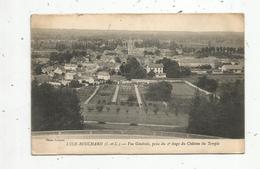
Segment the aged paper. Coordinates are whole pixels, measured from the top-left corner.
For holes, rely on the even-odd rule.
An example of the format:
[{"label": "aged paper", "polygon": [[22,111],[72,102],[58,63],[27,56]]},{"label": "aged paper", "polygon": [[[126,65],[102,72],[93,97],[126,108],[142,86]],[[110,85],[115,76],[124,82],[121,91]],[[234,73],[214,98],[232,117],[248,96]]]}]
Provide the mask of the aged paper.
[{"label": "aged paper", "polygon": [[71,154],[167,154],[190,153],[244,153],[244,27],[244,14],[76,14],[72,15],[31,15],[31,42],[32,118],[32,155]]}]

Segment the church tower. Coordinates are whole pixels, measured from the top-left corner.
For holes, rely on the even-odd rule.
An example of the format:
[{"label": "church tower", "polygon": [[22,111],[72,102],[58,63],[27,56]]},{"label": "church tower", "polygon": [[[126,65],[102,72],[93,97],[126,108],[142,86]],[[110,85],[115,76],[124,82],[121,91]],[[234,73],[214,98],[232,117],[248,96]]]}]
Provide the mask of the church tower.
[{"label": "church tower", "polygon": [[134,44],[134,40],[131,39],[131,37],[128,41],[128,55],[133,55],[135,46]]}]

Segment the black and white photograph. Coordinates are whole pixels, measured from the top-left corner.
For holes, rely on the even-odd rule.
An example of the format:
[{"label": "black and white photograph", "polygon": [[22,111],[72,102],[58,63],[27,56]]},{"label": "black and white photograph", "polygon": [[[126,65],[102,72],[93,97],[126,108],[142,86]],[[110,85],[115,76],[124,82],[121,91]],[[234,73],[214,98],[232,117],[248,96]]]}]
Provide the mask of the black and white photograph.
[{"label": "black and white photograph", "polygon": [[[222,147],[220,153],[244,153],[244,147],[244,73],[245,69],[244,62],[245,58],[244,45],[244,15],[240,13],[204,14],[91,14],[51,15],[31,15],[31,120],[32,154],[113,154],[113,152],[123,154],[150,154],[179,153],[169,148],[167,151],[156,149],[157,144],[164,145],[170,144],[176,146],[203,146],[203,140],[207,140],[207,146],[217,146],[219,141],[225,140],[233,141],[239,140],[234,149],[229,150],[228,146]],[[189,147],[184,147],[184,153],[211,153],[211,149],[198,147],[194,150],[189,151]],[[61,147],[73,148],[63,151]],[[167,140],[163,144],[156,141]],[[83,146],[91,147],[91,151]],[[178,141],[190,140],[184,143]],[[183,152],[180,147],[177,151]],[[107,145],[109,150],[105,151]]]}]

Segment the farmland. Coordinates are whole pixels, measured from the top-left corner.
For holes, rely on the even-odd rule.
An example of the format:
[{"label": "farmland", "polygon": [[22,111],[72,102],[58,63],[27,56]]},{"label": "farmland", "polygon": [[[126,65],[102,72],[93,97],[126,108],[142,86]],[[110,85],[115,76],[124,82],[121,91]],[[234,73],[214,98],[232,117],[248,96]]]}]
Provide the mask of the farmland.
[{"label": "farmland", "polygon": [[[97,86],[90,86],[84,87],[78,90],[78,96],[79,94],[82,109],[82,113],[85,121],[97,122],[98,124],[113,123],[121,123],[133,125],[137,125],[141,124],[148,125],[169,125],[179,127],[186,127],[188,124],[188,119],[187,106],[190,102],[191,98],[195,95],[196,89],[190,86],[185,83],[177,82],[179,83],[172,83],[172,97],[171,101],[167,102],[159,101],[151,101],[144,96],[147,91],[148,84],[142,83],[136,84],[136,90],[135,88],[135,84],[131,83],[123,84],[105,84],[101,85],[97,88]],[[94,90],[98,90],[88,103],[85,101],[96,91]],[[137,98],[137,93],[137,89],[140,96],[141,106]]]}]

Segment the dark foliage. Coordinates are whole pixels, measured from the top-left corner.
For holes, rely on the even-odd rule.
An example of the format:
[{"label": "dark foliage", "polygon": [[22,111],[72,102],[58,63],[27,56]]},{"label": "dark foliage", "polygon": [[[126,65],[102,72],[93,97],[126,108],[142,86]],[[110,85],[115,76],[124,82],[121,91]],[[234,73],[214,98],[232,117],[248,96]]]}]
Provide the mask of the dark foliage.
[{"label": "dark foliage", "polygon": [[147,92],[145,96],[147,100],[158,101],[169,101],[171,98],[172,85],[170,83],[163,81],[164,82],[153,83],[149,85]]},{"label": "dark foliage", "polygon": [[220,100],[216,99],[207,99],[197,96],[195,97],[191,106],[190,107],[190,116],[189,123],[188,132],[193,133],[209,135],[224,137],[231,138],[244,138],[244,85],[242,81],[238,81],[234,83],[224,84],[221,88],[222,92],[220,96]]},{"label": "dark foliage", "polygon": [[78,80],[73,80],[69,83],[69,87],[74,88],[78,88],[82,86],[82,84],[80,84]]},{"label": "dark foliage", "polygon": [[137,59],[133,57],[129,57],[127,60],[127,63],[123,63],[120,67],[120,71],[121,75],[125,76],[128,80],[135,79],[141,79],[146,77],[146,71],[140,64]]},{"label": "dark foliage", "polygon": [[177,62],[167,58],[163,58],[163,59],[157,61],[157,63],[162,63],[164,68],[164,72],[166,73],[166,77],[170,78],[179,77],[180,75],[180,68],[178,63]]},{"label": "dark foliage", "polygon": [[34,67],[34,71],[36,75],[38,75],[42,74],[42,67],[44,67],[40,64],[38,64]]},{"label": "dark foliage", "polygon": [[120,63],[121,63],[121,59],[119,57],[115,57],[115,62]]},{"label": "dark foliage", "polygon": [[164,72],[166,73],[166,77],[170,78],[174,78],[186,76],[189,76],[191,73],[190,69],[186,67],[180,67],[178,63],[175,61],[168,58],[164,58],[162,59],[157,61],[157,63],[162,63],[164,68]]},{"label": "dark foliage", "polygon": [[38,87],[34,82],[32,85],[32,130],[35,131],[61,130],[74,130],[83,129],[83,118],[80,112],[80,107],[78,98],[74,90],[67,88],[55,88],[48,84],[43,84]]},{"label": "dark foliage", "polygon": [[57,63],[60,64],[65,63],[69,63],[71,59],[74,55],[75,52],[71,52],[65,51],[67,52],[62,52],[56,53],[58,52],[52,52],[50,56],[50,62],[53,64]]},{"label": "dark foliage", "polygon": [[155,72],[152,70],[148,73],[147,74],[148,79],[149,78],[153,78],[155,76]]},{"label": "dark foliage", "polygon": [[197,86],[207,91],[211,92],[215,92],[218,86],[218,84],[216,80],[212,79],[208,79],[207,76],[201,76],[203,77],[199,77],[197,84]]}]

